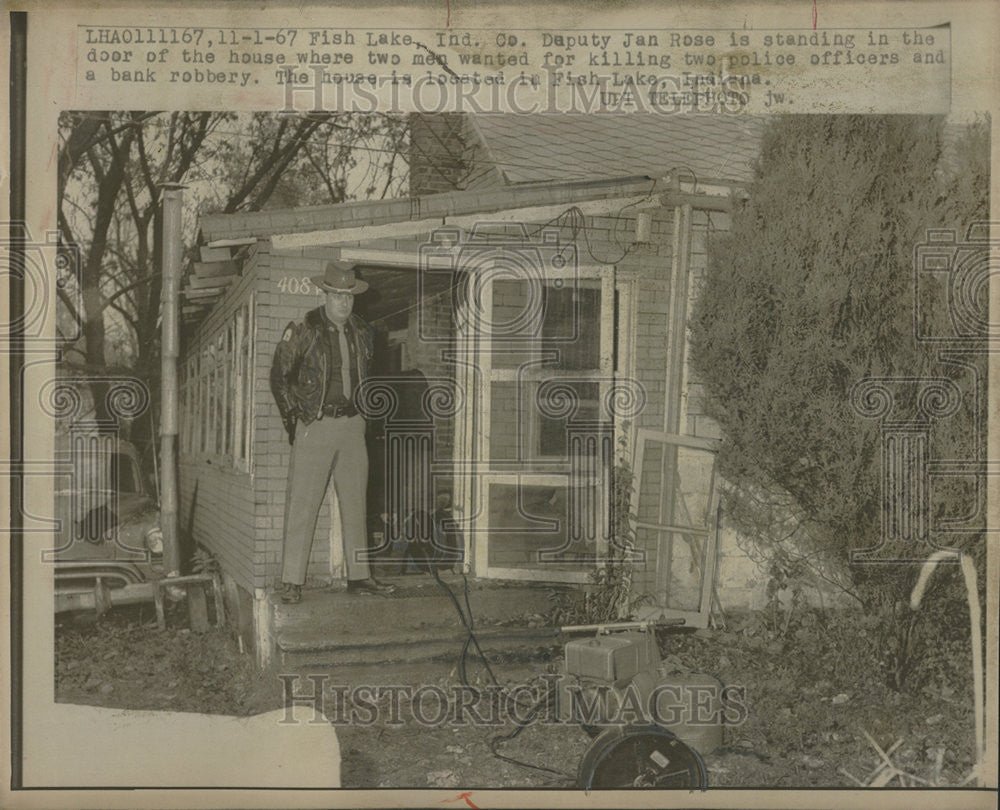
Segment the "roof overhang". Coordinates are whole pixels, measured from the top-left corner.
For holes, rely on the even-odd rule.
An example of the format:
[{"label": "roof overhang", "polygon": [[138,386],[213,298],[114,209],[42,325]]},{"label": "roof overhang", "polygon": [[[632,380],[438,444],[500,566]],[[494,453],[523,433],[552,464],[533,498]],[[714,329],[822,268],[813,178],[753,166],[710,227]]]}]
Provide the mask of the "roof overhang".
[{"label": "roof overhang", "polygon": [[[486,219],[490,222],[515,222],[534,223],[552,220],[567,210],[567,203],[560,204],[500,209],[471,214],[448,215],[376,225],[271,235],[272,250],[279,252],[306,248],[332,246],[360,242],[427,234],[441,227],[452,227],[468,230]],[[635,208],[646,202],[649,206],[658,204],[648,195],[629,196],[578,202],[571,204],[586,216],[599,216],[612,215],[624,208]]]},{"label": "roof overhang", "polygon": [[[635,216],[656,209],[687,205],[700,210],[729,212],[735,198],[744,195],[741,188],[728,183],[686,182],[682,172],[670,177],[630,176],[616,179],[580,182],[535,183],[486,191],[451,192],[413,199],[370,201],[298,209],[204,216],[202,222],[203,243],[200,249],[201,262],[194,263],[183,292],[185,299],[183,315],[197,317],[207,314],[240,274],[240,261],[262,241],[270,241],[270,253],[302,259],[302,271],[320,270],[322,260],[338,256],[367,266],[375,276],[401,271],[416,271],[421,267],[420,240],[443,228],[454,229],[459,248],[463,237],[482,224],[551,223],[572,208],[589,217]],[[596,278],[609,268],[581,265],[577,272]],[[400,303],[387,297],[374,306],[380,310]],[[392,245],[393,241],[410,241],[412,249]],[[334,227],[308,227],[319,222],[334,223]]]},{"label": "roof overhang", "polygon": [[[449,213],[442,215],[381,224],[271,234],[272,250],[279,253],[290,251],[428,234],[441,227],[471,229],[487,216],[490,222],[513,222],[536,223],[554,220],[566,211],[569,205],[566,201],[542,205],[517,206],[499,209],[489,208],[473,213]],[[728,212],[731,208],[734,188],[727,185],[710,185],[674,182],[670,190],[655,192],[657,180],[646,193],[627,196],[602,196],[595,199],[577,201],[570,204],[585,216],[616,216],[627,210],[631,215],[646,209],[690,205],[695,209]],[[650,185],[649,179],[643,178],[645,184]],[[670,180],[661,183],[665,187]]]}]

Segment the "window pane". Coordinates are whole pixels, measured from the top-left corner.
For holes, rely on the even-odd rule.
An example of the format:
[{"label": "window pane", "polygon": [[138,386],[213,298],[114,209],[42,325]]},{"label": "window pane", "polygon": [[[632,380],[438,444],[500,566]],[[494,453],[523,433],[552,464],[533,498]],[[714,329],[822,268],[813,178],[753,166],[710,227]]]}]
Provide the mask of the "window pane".
[{"label": "window pane", "polygon": [[246,347],[246,373],[244,394],[245,398],[245,407],[244,432],[246,467],[249,471],[252,466],[253,413],[254,359],[254,346],[253,337],[255,333],[255,300],[252,294],[247,312]]},{"label": "window pane", "polygon": [[216,455],[222,455],[224,414],[224,400],[225,396],[224,387],[223,367],[217,366],[214,372],[215,402],[215,418],[213,426],[215,440],[214,445]]},{"label": "window pane", "polygon": [[577,370],[597,369],[600,365],[599,347],[600,331],[600,288],[582,286],[585,282],[577,282],[571,285],[555,281],[545,285],[545,307],[542,327],[543,349],[558,352],[558,359],[554,364],[557,368]]},{"label": "window pane", "polygon": [[209,383],[206,365],[203,361],[201,365],[201,372],[199,386],[200,391],[199,398],[199,451],[203,453],[207,451],[207,440],[209,423],[211,416],[209,393]]},{"label": "window pane", "polygon": [[539,348],[539,339],[543,310],[539,287],[524,280],[499,280],[492,284],[492,318],[477,325],[492,341],[492,362],[496,368],[516,368],[535,356]]},{"label": "window pane", "polygon": [[249,459],[249,440],[253,417],[252,404],[253,385],[251,375],[252,367],[250,357],[251,342],[247,337],[242,358],[244,370],[244,416],[241,442],[242,446],[241,455],[244,459]]},{"label": "window pane", "polygon": [[187,419],[188,386],[186,385],[180,388],[179,395],[178,420],[179,438],[179,448],[182,453],[187,451],[188,417]]},{"label": "window pane", "polygon": [[233,389],[234,383],[233,376],[233,336],[234,324],[230,323],[226,331],[226,348],[223,366],[224,407],[223,454],[228,456],[232,453],[233,443],[232,439],[233,419]]},{"label": "window pane", "polygon": [[554,416],[553,413],[559,413],[559,409],[543,408],[538,412],[538,446],[540,455],[548,457],[555,456],[564,457],[569,453],[568,432],[572,427],[573,422],[597,420],[599,413],[599,385],[595,382],[566,382],[559,384],[560,393],[568,397],[573,406],[573,412],[567,417]]},{"label": "window pane", "polygon": [[516,382],[496,382],[491,385],[489,455],[491,461],[511,461],[520,458],[519,443],[521,432],[521,406],[518,400],[518,387]]},{"label": "window pane", "polygon": [[488,518],[490,530],[488,559],[491,567],[548,569],[553,571],[590,570],[597,558],[598,537],[606,533],[607,522],[599,516],[599,525],[572,519],[580,514],[580,510],[570,508],[571,503],[605,503],[592,484],[588,493],[573,492],[568,484],[552,485],[503,484],[491,483],[488,489]]},{"label": "window pane", "polygon": [[645,563],[637,564],[633,574],[633,589],[636,594],[647,596],[661,607],[679,610],[695,611],[699,609],[705,578],[703,574],[703,563],[705,552],[705,536],[639,527],[636,533],[636,548],[645,552]]},{"label": "window pane", "polygon": [[502,280],[494,282],[492,290],[492,318],[479,324],[480,330],[492,338],[492,362],[495,368],[515,368],[530,360],[551,357],[545,362],[548,367],[576,370],[595,370],[599,368],[600,308],[601,290],[598,283],[589,280],[555,279],[540,284],[522,280]]}]

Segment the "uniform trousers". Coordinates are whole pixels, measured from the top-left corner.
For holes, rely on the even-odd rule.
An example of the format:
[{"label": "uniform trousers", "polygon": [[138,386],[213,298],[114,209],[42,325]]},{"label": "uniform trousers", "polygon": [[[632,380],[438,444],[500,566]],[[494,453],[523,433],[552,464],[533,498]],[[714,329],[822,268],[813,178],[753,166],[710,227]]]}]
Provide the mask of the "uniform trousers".
[{"label": "uniform trousers", "polygon": [[367,553],[366,499],[368,469],[368,458],[365,440],[365,420],[361,415],[337,417],[326,416],[305,426],[300,425],[291,451],[285,512],[282,575],[283,582],[299,585],[304,583],[319,513],[327,487],[332,476],[342,519],[344,556],[348,580],[367,579],[370,575]]}]

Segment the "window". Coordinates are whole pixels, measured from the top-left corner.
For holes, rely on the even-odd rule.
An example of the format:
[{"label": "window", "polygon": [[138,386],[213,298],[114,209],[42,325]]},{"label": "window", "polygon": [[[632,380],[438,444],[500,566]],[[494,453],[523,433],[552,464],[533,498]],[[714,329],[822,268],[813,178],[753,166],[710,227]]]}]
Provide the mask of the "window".
[{"label": "window", "polygon": [[234,349],[231,363],[233,384],[232,395],[232,418],[233,454],[235,465],[240,469],[249,471],[251,458],[253,419],[253,393],[252,376],[253,362],[254,300],[252,296],[249,301],[241,306],[237,311],[234,323],[233,341]]},{"label": "window", "polygon": [[203,354],[203,364],[206,370],[207,414],[205,418],[205,423],[202,452],[217,456],[216,445],[217,403],[218,399],[217,370],[217,356],[214,345],[205,346]]},{"label": "window", "polygon": [[198,358],[199,373],[198,382],[199,396],[195,418],[197,425],[197,439],[196,452],[204,453],[207,447],[208,425],[205,417],[210,414],[209,407],[208,362],[207,349]]},{"label": "window", "polygon": [[541,331],[541,347],[543,351],[555,350],[557,358],[552,365],[559,369],[585,371],[599,368],[599,343],[600,303],[601,287],[584,287],[585,282],[578,282],[577,286],[562,286],[546,285],[542,288],[544,312]]},{"label": "window", "polygon": [[214,438],[215,455],[220,456],[224,454],[224,427],[223,418],[226,394],[226,381],[225,377],[226,365],[226,357],[224,352],[223,335],[219,334],[214,347],[212,380],[213,390],[213,407],[212,434]]},{"label": "window", "polygon": [[209,455],[238,470],[251,471],[252,438],[254,297],[250,300],[239,307],[222,327],[205,341],[185,362],[181,376],[180,391],[181,452],[190,455]]},{"label": "window", "polygon": [[110,457],[110,473],[112,482],[117,482],[117,492],[122,493],[142,493],[142,489],[139,472],[130,456],[120,453],[113,453]]}]

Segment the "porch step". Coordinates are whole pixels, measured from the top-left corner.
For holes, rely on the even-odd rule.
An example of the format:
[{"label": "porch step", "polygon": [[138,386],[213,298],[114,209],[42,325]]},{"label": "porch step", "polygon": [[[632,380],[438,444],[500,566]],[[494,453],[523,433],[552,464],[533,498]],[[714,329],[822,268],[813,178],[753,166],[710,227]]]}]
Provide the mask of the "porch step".
[{"label": "porch step", "polygon": [[[457,660],[461,652],[466,636],[465,631],[431,638],[413,638],[388,642],[374,640],[367,644],[344,644],[330,638],[327,634],[314,631],[286,631],[278,635],[277,645],[281,663],[292,667],[311,666],[362,666],[380,664]],[[519,631],[514,629],[490,628],[476,631],[476,636],[486,656],[491,663],[516,660],[529,656],[546,655],[559,645],[558,632],[553,628],[526,629]],[[470,647],[469,662],[471,667],[478,654]]]},{"label": "porch step", "polygon": [[[398,592],[388,597],[349,594],[342,588],[303,590],[303,600],[297,605],[284,605],[274,595],[270,598],[277,659],[285,665],[363,665],[396,662],[416,662],[458,657],[467,634],[450,597],[429,577],[406,576],[393,580]],[[477,638],[487,656],[496,659],[539,653],[539,648],[551,649],[559,643],[554,628],[530,626],[551,609],[550,590],[547,586],[470,581],[468,594]],[[453,575],[446,579],[460,605],[466,608],[462,579]]]}]

